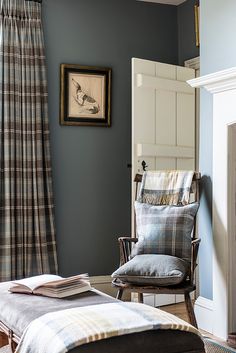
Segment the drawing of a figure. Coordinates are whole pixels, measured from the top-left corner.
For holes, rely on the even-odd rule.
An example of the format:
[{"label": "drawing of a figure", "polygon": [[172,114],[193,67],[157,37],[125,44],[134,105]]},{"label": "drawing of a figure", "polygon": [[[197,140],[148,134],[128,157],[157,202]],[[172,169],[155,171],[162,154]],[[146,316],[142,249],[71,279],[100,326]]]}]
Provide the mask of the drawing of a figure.
[{"label": "drawing of a figure", "polygon": [[78,105],[80,109],[79,110],[80,114],[84,112],[85,113],[96,114],[100,111],[100,107],[97,101],[92,97],[83,92],[83,91],[80,84],[73,78],[72,79],[73,83],[76,89],[75,94],[73,97],[75,101]]}]

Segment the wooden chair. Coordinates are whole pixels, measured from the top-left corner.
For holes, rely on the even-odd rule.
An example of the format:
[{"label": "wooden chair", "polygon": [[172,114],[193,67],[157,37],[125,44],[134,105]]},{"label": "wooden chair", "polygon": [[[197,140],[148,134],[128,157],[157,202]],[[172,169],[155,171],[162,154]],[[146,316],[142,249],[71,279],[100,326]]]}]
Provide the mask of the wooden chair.
[{"label": "wooden chair", "polygon": [[[194,282],[194,277],[195,271],[197,264],[196,262],[200,243],[201,240],[196,237],[196,217],[195,217],[193,233],[192,238],[191,261],[190,268],[190,273],[187,279],[179,285],[175,286],[160,287],[156,286],[140,285],[132,284],[127,282],[123,282],[119,279],[114,279],[112,282],[113,286],[118,289],[117,295],[117,299],[122,299],[122,296],[125,290],[126,291],[138,293],[138,301],[142,303],[143,301],[143,293],[162,294],[180,294],[184,295],[186,307],[190,323],[197,328],[197,323],[190,295],[190,293],[196,290],[196,286]],[[138,237],[121,237],[118,239],[120,250],[120,267],[124,264],[129,261],[130,256],[132,248],[132,244],[138,242]],[[194,173],[192,188],[194,196],[194,201],[199,201],[199,182],[201,178],[201,173]],[[135,178],[136,188],[135,199],[137,199],[138,186],[142,180],[142,175],[137,174]],[[136,235],[136,221],[134,227]]]}]

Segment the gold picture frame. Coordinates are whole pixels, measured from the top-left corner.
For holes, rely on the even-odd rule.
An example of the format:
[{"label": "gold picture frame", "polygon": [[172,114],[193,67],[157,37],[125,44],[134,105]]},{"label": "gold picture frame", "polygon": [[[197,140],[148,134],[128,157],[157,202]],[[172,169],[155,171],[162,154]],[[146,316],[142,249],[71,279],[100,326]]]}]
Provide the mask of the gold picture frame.
[{"label": "gold picture frame", "polygon": [[61,78],[60,125],[81,126],[96,126],[111,127],[111,69],[98,67],[67,64],[61,64],[60,72]]},{"label": "gold picture frame", "polygon": [[200,45],[200,6],[201,5],[197,4],[194,6],[195,20],[195,32],[196,42],[196,46],[199,47]]}]

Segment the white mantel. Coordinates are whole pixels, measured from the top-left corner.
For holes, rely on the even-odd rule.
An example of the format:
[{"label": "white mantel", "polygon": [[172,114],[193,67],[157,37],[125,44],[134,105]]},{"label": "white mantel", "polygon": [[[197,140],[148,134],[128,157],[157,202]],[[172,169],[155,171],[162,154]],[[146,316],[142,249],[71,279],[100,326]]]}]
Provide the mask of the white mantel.
[{"label": "white mantel", "polygon": [[236,67],[220,71],[214,73],[199,77],[195,79],[187,81],[191,86],[195,88],[199,88],[203,87],[208,91],[213,94],[222,92],[234,89],[236,89]]},{"label": "white mantel", "polygon": [[228,69],[194,79],[187,82],[193,87],[198,88],[202,87],[213,94],[213,197],[213,271],[213,334],[226,340],[229,332],[236,331],[236,305],[232,305],[236,302],[236,216],[235,208],[236,176],[236,67]]}]

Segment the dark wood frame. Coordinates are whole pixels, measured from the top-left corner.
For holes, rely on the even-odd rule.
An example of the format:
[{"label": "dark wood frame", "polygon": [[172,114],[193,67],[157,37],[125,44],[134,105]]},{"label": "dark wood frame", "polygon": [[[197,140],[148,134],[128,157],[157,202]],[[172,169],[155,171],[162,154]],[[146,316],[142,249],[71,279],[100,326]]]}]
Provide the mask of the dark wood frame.
[{"label": "dark wood frame", "polygon": [[[172,286],[162,287],[142,285],[135,285],[127,282],[123,282],[119,279],[114,279],[111,284],[118,289],[117,295],[117,299],[121,300],[124,292],[125,291],[138,293],[138,298],[139,302],[143,303],[143,293],[162,294],[183,294],[185,298],[185,303],[189,319],[191,324],[197,328],[197,323],[190,295],[190,293],[196,290],[196,286],[194,280],[195,271],[197,264],[197,257],[200,243],[200,239],[196,237],[196,216],[195,218],[194,227],[192,241],[191,260],[191,264],[189,278],[178,286]],[[129,261],[129,257],[131,253],[132,248],[132,244],[138,241],[138,237],[121,237],[118,239],[120,250],[120,267],[124,264]],[[194,173],[193,183],[195,183],[195,188],[193,188],[195,196],[195,201],[199,202],[199,184],[201,177],[201,173]],[[136,191],[135,198],[137,198],[137,192],[139,183],[142,181],[142,175],[137,174],[134,181],[136,184]],[[135,232],[136,234],[136,230],[134,226]]]},{"label": "dark wood frame", "polygon": [[0,320],[0,348],[6,346],[4,345],[9,345],[11,353],[14,353],[17,346],[20,341],[20,337],[19,337],[10,329],[3,323]]},{"label": "dark wood frame", "polygon": [[[60,87],[61,85],[60,98],[60,125],[79,126],[96,126],[111,127],[111,78],[112,70],[109,68],[105,68],[89,66],[85,66],[69,64],[61,64],[60,70],[61,80]],[[105,115],[103,119],[88,117],[80,117],[76,118],[74,117],[70,117],[68,113],[68,79],[69,73],[74,73],[94,75],[105,76]]]}]

